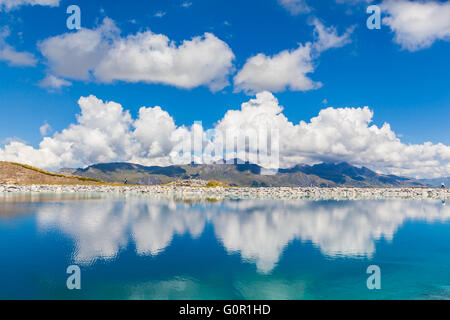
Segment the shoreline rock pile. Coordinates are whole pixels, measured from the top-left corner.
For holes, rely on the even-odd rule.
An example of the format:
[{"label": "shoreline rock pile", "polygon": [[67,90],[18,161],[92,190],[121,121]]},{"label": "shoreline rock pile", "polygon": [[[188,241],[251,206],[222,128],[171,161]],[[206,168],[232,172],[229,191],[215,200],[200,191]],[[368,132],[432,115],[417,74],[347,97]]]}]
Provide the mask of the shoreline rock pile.
[{"label": "shoreline rock pile", "polygon": [[168,183],[169,184],[167,184],[163,186],[172,187],[206,187],[209,182],[210,181],[196,179],[192,179],[190,180],[180,180]]},{"label": "shoreline rock pile", "polygon": [[398,199],[421,200],[450,200],[450,189],[426,188],[352,188],[344,187],[330,188],[302,187],[252,188],[228,187],[207,188],[202,186],[180,186],[176,185],[156,186],[120,186],[98,185],[12,185],[0,184],[0,195],[4,194],[25,193],[73,193],[96,193],[117,195],[120,194],[134,194],[173,198],[190,199],[216,199],[220,200],[233,199],[237,199],[303,200],[307,199],[314,200],[357,200]]}]

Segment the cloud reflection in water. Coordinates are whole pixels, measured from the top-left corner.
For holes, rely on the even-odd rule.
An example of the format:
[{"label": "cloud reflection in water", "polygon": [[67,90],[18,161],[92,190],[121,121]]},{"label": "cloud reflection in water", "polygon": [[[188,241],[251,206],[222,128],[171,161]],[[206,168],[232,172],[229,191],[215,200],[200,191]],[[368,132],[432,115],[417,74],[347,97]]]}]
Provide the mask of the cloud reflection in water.
[{"label": "cloud reflection in water", "polygon": [[38,224],[43,229],[57,229],[76,241],[75,262],[90,264],[99,259],[112,259],[133,240],[139,255],[157,255],[168,247],[175,235],[189,235],[193,238],[200,237],[207,224],[212,224],[216,236],[229,253],[239,253],[243,259],[255,263],[259,272],[268,273],[274,269],[284,249],[294,240],[308,241],[315,245],[324,255],[353,257],[364,256],[372,256],[375,252],[375,241],[382,238],[391,241],[398,229],[407,221],[444,222],[450,220],[450,207],[435,201],[406,201],[402,200],[372,201],[257,201],[253,200],[199,205],[193,205],[135,197],[116,200],[96,200],[65,203],[49,203],[42,206],[38,213]]}]

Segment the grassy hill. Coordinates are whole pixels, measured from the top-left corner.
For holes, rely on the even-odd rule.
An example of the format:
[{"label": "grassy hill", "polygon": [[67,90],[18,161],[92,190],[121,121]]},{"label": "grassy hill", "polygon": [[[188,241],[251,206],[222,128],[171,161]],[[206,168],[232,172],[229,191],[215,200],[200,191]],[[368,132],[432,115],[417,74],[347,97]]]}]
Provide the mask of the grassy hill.
[{"label": "grassy hill", "polygon": [[97,179],[89,177],[79,177],[53,173],[30,166],[18,163],[8,162],[0,162],[0,183],[13,184],[78,184],[76,185],[85,184],[102,184],[103,182]]}]

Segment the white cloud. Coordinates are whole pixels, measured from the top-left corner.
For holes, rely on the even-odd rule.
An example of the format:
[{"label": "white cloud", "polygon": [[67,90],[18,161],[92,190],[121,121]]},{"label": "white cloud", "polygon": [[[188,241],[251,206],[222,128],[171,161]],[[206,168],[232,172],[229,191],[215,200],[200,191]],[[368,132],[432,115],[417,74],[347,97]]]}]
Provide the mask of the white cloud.
[{"label": "white cloud", "polygon": [[[300,163],[315,163],[323,161],[346,161],[356,165],[362,165],[387,173],[420,177],[450,176],[450,147],[441,143],[405,144],[386,122],[381,128],[372,124],[373,113],[368,107],[360,108],[326,108],[308,122],[293,123],[287,119],[276,98],[270,92],[262,92],[248,102],[242,104],[241,110],[229,110],[215,127],[216,132],[231,132],[234,138],[248,136],[249,128],[261,127],[279,129],[280,145],[275,147],[279,151],[281,167],[291,167]],[[176,127],[174,120],[168,113],[159,107],[150,108],[142,107],[136,120],[132,119],[129,113],[121,105],[114,102],[104,102],[93,96],[79,99],[81,114],[77,116],[77,122],[60,132],[54,133],[53,137],[45,137],[37,149],[18,141],[11,141],[0,149],[0,160],[21,162],[49,169],[55,168],[81,166],[102,162],[124,161],[149,165],[171,165],[172,152],[184,136],[195,133],[204,145],[222,146],[215,136],[207,136],[203,128],[198,125],[191,127]],[[237,152],[245,153],[244,149]]]},{"label": "white cloud", "polygon": [[37,64],[37,60],[32,53],[25,52],[19,52],[13,47],[7,43],[5,39],[9,37],[11,31],[6,27],[4,28],[0,28],[0,61],[5,61],[11,66],[34,66]]},{"label": "white cloud", "polygon": [[145,32],[123,39],[117,40],[95,70],[95,76],[102,81],[107,82],[118,80],[133,82],[161,83],[189,89],[203,85],[207,86],[214,91],[222,89],[229,84],[227,78],[233,67],[232,62],[234,55],[231,50],[226,44],[211,33],[207,33],[200,37],[196,37],[189,41],[185,41],[178,47],[165,36],[154,34],[150,32]]},{"label": "white cloud", "polygon": [[0,50],[0,61],[5,61],[11,66],[35,66],[37,62],[37,60],[35,59],[33,54],[26,52],[19,52],[17,51],[12,47],[8,45],[4,45]]},{"label": "white cloud", "polygon": [[383,23],[391,28],[395,34],[394,41],[399,44],[405,49],[412,51],[428,48],[437,40],[450,41],[450,2],[426,1],[422,1],[414,2],[406,0],[387,0],[382,3],[382,9],[389,15],[383,19]]},{"label": "white cloud", "polygon": [[352,29],[347,30],[343,35],[339,36],[335,27],[326,27],[317,19],[313,19],[315,41],[312,43],[300,44],[298,48],[293,50],[285,50],[273,56],[267,56],[261,53],[248,59],[242,68],[234,78],[235,91],[243,91],[251,94],[266,90],[274,92],[278,92],[287,90],[298,91],[305,91],[317,89],[323,85],[319,82],[314,81],[308,76],[315,71],[315,61],[319,57],[320,53],[331,48],[341,47],[350,42],[350,37]]},{"label": "white cloud", "polygon": [[351,35],[354,28],[348,28],[343,35],[339,36],[336,28],[332,26],[328,27],[324,26],[322,22],[316,18],[312,21],[312,25],[315,27],[314,32],[315,40],[314,47],[318,52],[322,52],[332,48],[337,48],[342,47],[351,42]]},{"label": "white cloud", "polygon": [[38,85],[44,88],[46,88],[50,90],[56,90],[66,86],[72,86],[71,82],[65,80],[54,76],[55,75],[47,75],[45,78],[40,81]]},{"label": "white cloud", "polygon": [[63,78],[81,80],[94,80],[107,83],[115,81],[158,83],[189,89],[201,86],[206,86],[215,91],[223,89],[228,83],[228,76],[233,70],[233,63],[234,55],[228,45],[209,32],[177,45],[163,34],[155,34],[149,31],[139,33],[125,37],[119,37],[120,32],[112,20],[106,18],[101,26],[96,29],[82,29],[75,33],[69,33],[44,40],[39,45],[42,54],[47,58],[49,67],[52,73]]},{"label": "white cloud", "polygon": [[276,92],[284,91],[288,89],[294,91],[306,91],[316,89],[321,87],[321,83],[311,80],[308,75],[314,71],[313,59],[311,51],[311,43],[304,45],[300,45],[296,50],[285,50],[271,57],[261,53],[248,59],[243,67],[234,78],[235,91],[244,91],[247,93],[253,93],[265,90]]},{"label": "white cloud", "polygon": [[60,1],[62,0],[0,0],[0,11],[4,10],[9,11],[7,10],[15,9],[21,6],[27,5],[31,5],[33,6],[37,5],[44,6],[49,6],[54,7],[59,6]]},{"label": "white cloud", "polygon": [[311,11],[310,7],[307,5],[306,0],[278,0],[279,3],[287,10],[292,14],[295,15],[302,13],[307,13]]},{"label": "white cloud", "polygon": [[74,33],[72,32],[50,38],[39,43],[39,49],[48,62],[51,71],[58,76],[78,80],[88,80],[92,78],[91,73],[98,65],[106,54],[114,38],[116,38],[119,31],[112,20],[106,18],[101,26],[94,30],[86,29],[82,29]]},{"label": "white cloud", "polygon": [[52,130],[51,126],[47,123],[46,123],[39,128],[41,129],[39,129],[42,136],[47,136]]},{"label": "white cloud", "polygon": [[167,13],[163,11],[159,11],[155,13],[154,16],[154,17],[161,18],[165,16],[166,14]]},{"label": "white cloud", "polygon": [[188,8],[192,6],[192,2],[186,1],[187,2],[184,2],[180,5],[184,8]]},{"label": "white cloud", "polygon": [[139,146],[138,149],[140,152],[138,156],[144,158],[160,158],[164,162],[163,158],[169,154],[173,147],[173,143],[170,138],[172,133],[176,130],[176,126],[172,117],[158,106],[151,108],[142,107],[139,111],[139,117],[134,123],[134,129],[133,136],[136,140]]}]

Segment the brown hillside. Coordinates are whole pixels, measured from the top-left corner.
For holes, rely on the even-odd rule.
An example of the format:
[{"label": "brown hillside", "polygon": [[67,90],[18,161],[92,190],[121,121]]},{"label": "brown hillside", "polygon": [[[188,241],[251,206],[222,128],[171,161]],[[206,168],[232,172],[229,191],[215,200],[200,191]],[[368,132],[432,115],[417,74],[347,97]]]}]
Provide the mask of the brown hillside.
[{"label": "brown hillside", "polygon": [[30,166],[17,163],[5,162],[0,161],[0,183],[7,184],[72,184],[76,185],[97,184],[101,184],[102,181],[94,179],[81,177],[69,176],[49,172]]}]

